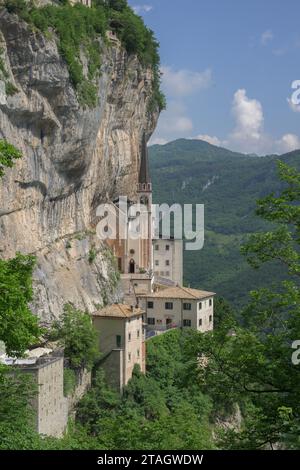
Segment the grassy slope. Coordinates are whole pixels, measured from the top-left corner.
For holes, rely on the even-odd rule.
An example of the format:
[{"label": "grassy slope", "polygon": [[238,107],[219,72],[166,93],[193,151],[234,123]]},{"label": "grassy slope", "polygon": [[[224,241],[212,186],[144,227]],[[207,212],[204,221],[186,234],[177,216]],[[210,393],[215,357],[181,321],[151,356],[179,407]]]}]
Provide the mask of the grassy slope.
[{"label": "grassy slope", "polygon": [[[240,254],[240,245],[249,233],[266,230],[268,226],[254,214],[257,199],[271,192],[278,192],[281,186],[277,178],[276,167],[277,156],[258,157],[248,156],[213,146],[205,142],[181,139],[163,146],[153,146],[150,150],[150,158],[154,191],[154,202],[205,204],[205,246],[200,252],[185,252],[184,276],[187,285],[213,290],[239,306],[245,302],[248,291],[259,286],[270,285],[270,281],[281,279],[282,273],[275,265],[266,266],[256,272],[251,269]],[[290,164],[300,168],[300,150],[279,157]]]}]

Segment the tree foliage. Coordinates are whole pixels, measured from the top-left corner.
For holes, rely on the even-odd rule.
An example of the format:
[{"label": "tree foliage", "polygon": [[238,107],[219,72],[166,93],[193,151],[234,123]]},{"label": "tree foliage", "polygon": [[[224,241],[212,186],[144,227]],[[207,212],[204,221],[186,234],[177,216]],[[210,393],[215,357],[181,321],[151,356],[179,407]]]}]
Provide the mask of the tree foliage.
[{"label": "tree foliage", "polygon": [[35,265],[35,258],[32,256],[26,256],[19,253],[15,258],[8,260],[0,260],[0,339],[5,343],[7,354],[15,356],[21,356],[27,348],[39,339],[40,334],[37,319],[32,313],[28,305],[32,298],[33,293],[32,288],[32,272]]},{"label": "tree foliage", "polygon": [[[200,449],[206,449],[213,448],[211,428],[208,419],[211,408],[210,398],[204,396],[197,385],[186,383],[183,372],[187,365],[183,354],[185,341],[189,341],[189,337],[178,331],[171,331],[161,337],[152,339],[147,342],[149,367],[146,375],[141,373],[138,366],[135,367],[132,378],[124,389],[122,396],[111,390],[107,385],[102,371],[98,372],[93,386],[80,403],[77,412],[77,423],[85,429],[89,435],[96,439],[100,448],[111,449]],[[168,375],[165,375],[169,364]]]},{"label": "tree foliage", "polygon": [[18,150],[11,144],[5,140],[0,140],[0,179],[4,174],[4,168],[12,168],[15,162],[15,160],[20,159],[22,156],[21,152]]},{"label": "tree foliage", "polygon": [[64,350],[65,357],[69,358],[69,364],[72,369],[77,370],[84,368],[91,369],[98,355],[97,333],[92,324],[91,318],[89,314],[80,310],[75,308],[72,304],[66,304],[63,311],[61,318],[53,323],[50,335],[50,339],[59,341]]},{"label": "tree foliage", "polygon": [[[202,386],[203,391],[211,395],[216,405],[230,408],[235,403],[239,403],[242,411],[243,419],[241,426],[222,434],[221,445],[226,448],[247,449],[283,447],[288,448],[299,448],[300,410],[299,365],[292,364],[293,342],[300,339],[300,289],[297,280],[288,279],[281,284],[279,291],[264,288],[252,292],[250,304],[243,310],[243,327],[232,316],[226,316],[216,331],[195,339],[194,344],[189,344],[189,356],[194,358],[194,376]],[[251,264],[256,268],[262,263],[277,259],[288,268],[289,273],[294,276],[299,274],[300,182],[300,173],[283,163],[278,163],[279,174],[286,187],[279,196],[271,195],[258,201],[257,213],[267,220],[277,224],[273,231],[252,236],[243,249]],[[197,357],[204,354],[208,361],[206,367],[198,368]]]},{"label": "tree foliage", "polygon": [[[165,99],[160,89],[160,75],[159,68],[160,60],[158,51],[159,45],[152,31],[146,27],[141,17],[137,16],[128,5],[126,0],[111,0],[107,2],[97,0],[93,2],[92,8],[87,8],[80,3],[73,6],[64,1],[59,5],[47,5],[43,7],[36,7],[33,3],[19,2],[15,0],[6,0],[5,5],[8,11],[17,14],[29,24],[46,34],[53,30],[57,34],[60,52],[67,64],[71,80],[77,92],[79,102],[83,105],[94,108],[97,104],[97,83],[95,79],[101,74],[101,49],[99,40],[106,41],[106,31],[110,29],[115,31],[128,53],[137,55],[143,65],[148,66],[153,69],[153,93],[152,100],[158,109],[165,109]],[[88,72],[85,75],[82,59],[83,50],[87,58]]]}]

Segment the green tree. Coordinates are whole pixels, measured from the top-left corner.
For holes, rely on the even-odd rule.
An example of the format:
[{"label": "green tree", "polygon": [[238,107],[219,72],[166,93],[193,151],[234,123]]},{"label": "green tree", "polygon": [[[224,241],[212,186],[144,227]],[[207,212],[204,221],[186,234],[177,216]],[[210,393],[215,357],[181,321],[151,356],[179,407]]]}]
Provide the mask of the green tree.
[{"label": "green tree", "polygon": [[91,369],[99,354],[98,352],[97,333],[92,324],[91,318],[89,314],[80,310],[75,308],[72,304],[66,304],[63,311],[61,318],[53,323],[50,338],[53,340],[58,340],[64,348],[65,356],[69,359],[71,368],[77,370],[84,368]]},{"label": "green tree", "polygon": [[40,439],[37,433],[34,429],[34,413],[31,404],[36,392],[36,387],[30,374],[25,374],[16,369],[0,366],[0,394],[1,398],[0,403],[0,449],[13,449],[38,448]]},{"label": "green tree", "polygon": [[[278,166],[280,179],[285,183],[285,187],[279,196],[271,195],[258,201],[257,214],[274,224],[274,229],[270,232],[257,234],[251,237],[242,250],[253,267],[257,269],[263,263],[277,260],[287,267],[291,277],[273,290],[267,289],[259,289],[251,293],[251,301],[243,312],[243,327],[230,316],[226,316],[216,331],[205,335],[200,335],[189,348],[190,356],[194,358],[194,375],[202,385],[202,389],[211,395],[218,406],[230,410],[234,403],[239,403],[243,417],[240,428],[232,429],[222,435],[221,444],[224,448],[251,449],[279,446],[286,448],[299,448],[300,409],[299,366],[292,364],[292,343],[300,338],[300,291],[297,277],[300,271],[299,257],[300,229],[300,173],[279,161]],[[206,357],[206,367],[199,368],[198,359],[201,354]]]},{"label": "green tree", "polygon": [[18,150],[11,144],[5,140],[0,140],[0,179],[4,174],[4,169],[5,167],[10,168],[12,168],[14,164],[14,161],[21,158],[22,156],[21,152]]},{"label": "green tree", "polygon": [[5,343],[7,353],[14,356],[21,356],[29,346],[38,340],[41,332],[39,328],[37,319],[32,313],[28,305],[33,296],[32,285],[32,272],[35,265],[35,258],[32,256],[26,256],[19,253],[15,258],[8,260],[0,260],[0,340]]},{"label": "green tree", "polygon": [[108,0],[108,2],[106,2],[109,7],[110,8],[111,8],[118,11],[122,11],[127,8],[127,0]]}]

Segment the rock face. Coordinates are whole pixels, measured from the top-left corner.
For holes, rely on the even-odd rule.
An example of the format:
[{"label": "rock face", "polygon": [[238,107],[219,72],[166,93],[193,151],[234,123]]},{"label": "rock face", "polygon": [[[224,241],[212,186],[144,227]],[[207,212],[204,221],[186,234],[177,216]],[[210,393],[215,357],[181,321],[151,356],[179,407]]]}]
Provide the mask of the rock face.
[{"label": "rock face", "polygon": [[[47,39],[41,34],[33,31],[15,15],[10,15],[3,8],[0,12],[0,64],[5,73],[0,74],[0,138],[4,138],[21,150],[23,157],[12,169],[7,171],[0,183],[0,256],[6,258],[14,256],[17,251],[36,254],[35,293],[34,310],[46,324],[59,315],[65,302],[71,301],[78,307],[92,311],[105,300],[113,300],[114,268],[111,258],[95,235],[95,212],[98,205],[122,195],[134,198],[139,166],[140,144],[144,130],[150,137],[155,127],[159,112],[148,113],[148,105],[152,91],[152,72],[142,67],[135,56],[129,56],[117,41],[102,47],[101,60],[101,74],[97,83],[99,102],[93,110],[79,105],[75,91],[70,81],[67,67],[59,54],[55,38]],[[17,91],[13,93],[8,92],[13,85]]]}]

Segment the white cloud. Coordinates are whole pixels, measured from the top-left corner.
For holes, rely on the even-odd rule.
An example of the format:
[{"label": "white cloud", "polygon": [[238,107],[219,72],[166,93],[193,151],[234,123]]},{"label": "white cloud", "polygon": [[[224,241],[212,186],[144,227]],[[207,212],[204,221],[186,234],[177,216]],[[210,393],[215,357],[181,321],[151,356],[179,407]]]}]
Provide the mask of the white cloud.
[{"label": "white cloud", "polygon": [[264,46],[266,46],[269,42],[273,40],[274,37],[273,32],[269,29],[265,31],[261,34],[261,44]]},{"label": "white cloud", "polygon": [[212,73],[210,69],[207,69],[201,72],[197,72],[185,69],[177,70],[173,70],[172,67],[163,66],[161,70],[163,75],[162,78],[162,84],[163,88],[167,94],[173,97],[181,97],[191,95],[203,89],[207,88],[211,85],[212,81]]},{"label": "white cloud", "polygon": [[264,130],[264,116],[262,104],[258,100],[249,98],[245,89],[238,89],[234,95],[232,106],[232,111],[235,121],[235,125],[234,129],[224,141],[215,136],[210,136],[203,134],[198,135],[197,138],[208,141],[210,144],[226,147],[238,151],[246,153],[255,153],[261,155],[275,153],[285,153],[300,148],[300,139],[296,134],[287,133],[277,140],[268,135]]},{"label": "white cloud", "polygon": [[298,136],[294,134],[288,133],[283,136],[280,140],[276,142],[276,146],[277,146],[279,152],[282,153],[289,152],[298,149],[300,149],[300,140]]},{"label": "white cloud", "polygon": [[217,146],[221,146],[222,144],[221,140],[218,137],[214,136],[210,136],[206,134],[200,134],[193,138],[193,139],[206,141],[207,142],[213,145]]},{"label": "white cloud", "polygon": [[164,145],[168,143],[168,141],[166,139],[153,137],[152,139],[151,137],[150,145]]},{"label": "white cloud", "polygon": [[156,143],[166,143],[175,139],[183,137],[188,138],[193,130],[193,123],[187,114],[187,110],[183,104],[176,101],[172,101],[168,103],[167,111],[162,112],[160,117],[157,129],[154,135],[151,140],[151,144]]},{"label": "white cloud", "polygon": [[232,107],[232,112],[236,122],[235,128],[228,138],[230,144],[241,151],[248,152],[258,152],[269,144],[267,137],[264,133],[263,127],[264,123],[264,117],[261,103],[257,100],[248,98],[245,89],[238,89],[234,95]]},{"label": "white cloud", "polygon": [[136,5],[132,7],[135,13],[138,14],[147,13],[153,10],[153,6],[146,4],[142,5]]}]

